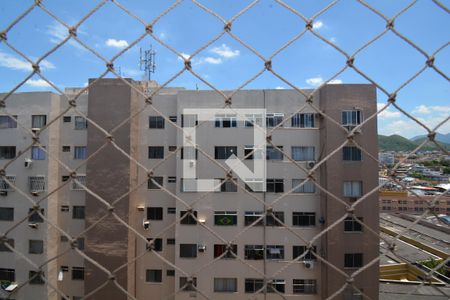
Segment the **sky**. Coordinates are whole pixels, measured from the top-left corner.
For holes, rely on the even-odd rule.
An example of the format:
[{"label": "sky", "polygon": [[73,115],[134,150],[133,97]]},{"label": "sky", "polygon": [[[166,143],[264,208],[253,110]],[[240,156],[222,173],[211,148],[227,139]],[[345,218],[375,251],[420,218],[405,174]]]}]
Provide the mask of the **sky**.
[{"label": "sky", "polygon": [[[157,39],[177,50],[177,55],[149,35],[130,48],[115,61],[114,65],[122,76],[140,80],[145,76],[139,65],[140,50],[152,47],[156,52],[156,69],[151,78],[162,85],[185,67],[182,57],[188,57],[218,36],[223,31],[224,23],[191,1],[185,0],[157,21],[152,28]],[[271,0],[250,1],[244,0],[197,0],[199,4],[209,8],[228,21],[250,4],[256,2],[253,7],[234,20],[231,32],[267,59],[305,29],[305,22],[277,1]],[[384,31],[387,22],[357,1],[349,0],[334,1],[314,0],[283,0],[308,19],[313,18],[313,30],[350,55]],[[297,88],[316,88],[326,81],[334,84],[351,83],[368,83],[367,79],[350,68],[335,76],[346,65],[346,57],[334,48],[308,32],[272,58],[273,69]],[[426,57],[392,32],[388,32],[355,55],[355,66],[389,93],[393,92],[425,66]],[[224,34],[192,58],[192,69],[217,89],[236,89],[264,69],[264,61],[228,34]],[[435,56],[434,64],[448,77],[450,73],[450,29],[450,15],[430,0],[420,0],[395,19],[395,29],[429,55],[442,48]],[[78,38],[108,60],[130,45],[145,32],[144,26],[113,3],[109,1],[81,24],[77,31]],[[429,67],[428,68],[397,93],[396,103],[404,110],[430,127],[435,126],[450,116],[450,86],[448,80]],[[96,78],[105,71],[105,63],[72,38],[40,63],[43,75],[60,88],[85,86],[90,78]],[[68,36],[67,29],[42,9],[35,8],[7,32],[7,42],[31,59],[35,61]],[[0,41],[0,92],[8,92],[25,79],[31,72],[31,64]],[[398,134],[410,138],[428,132],[392,106],[378,116],[378,132],[384,135]],[[79,0],[75,1],[43,0],[43,6],[67,25],[74,26],[102,0]],[[117,2],[149,24],[176,1],[166,0],[140,1],[122,0]],[[33,0],[1,0],[0,5],[0,32],[4,30],[35,1]],[[291,87],[266,70],[243,89],[286,89]],[[367,0],[365,1],[390,19],[413,1],[403,0]],[[188,72],[184,72],[168,85],[188,88],[210,89],[203,82]],[[19,88],[17,92],[54,90],[36,74]],[[387,103],[387,96],[378,89],[377,100],[379,110]],[[450,133],[450,120],[437,130],[443,134]],[[329,5],[333,7],[320,14],[316,14]],[[443,4],[450,8],[450,1],[441,0]]]}]

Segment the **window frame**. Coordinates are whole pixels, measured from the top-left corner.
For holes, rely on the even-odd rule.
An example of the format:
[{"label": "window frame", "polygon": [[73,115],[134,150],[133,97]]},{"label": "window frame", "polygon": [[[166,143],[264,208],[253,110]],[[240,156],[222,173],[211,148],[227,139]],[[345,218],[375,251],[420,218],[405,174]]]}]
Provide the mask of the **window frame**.
[{"label": "window frame", "polygon": [[190,258],[194,259],[198,257],[198,244],[188,243],[180,243],[179,246],[179,257],[182,258]]},{"label": "window frame", "polygon": [[7,115],[0,115],[0,129],[6,129],[17,128],[17,122],[18,116],[16,115],[14,115],[11,117]]},{"label": "window frame", "polygon": [[296,211],[292,212],[292,226],[301,227],[315,227],[317,222],[316,217],[316,213],[314,212],[294,212]]},{"label": "window frame", "polygon": [[165,119],[161,116],[157,115],[155,116],[149,116],[148,122],[149,129],[165,129]]},{"label": "window frame", "polygon": [[345,253],[344,256],[344,268],[352,269],[361,268],[364,264],[364,260],[363,253]]},{"label": "window frame", "polygon": [[214,148],[214,152],[215,156],[214,156],[216,160],[225,160],[229,158],[233,153],[235,156],[239,156],[237,155],[238,151],[237,146],[215,146]]},{"label": "window frame", "polygon": [[145,282],[148,283],[162,283],[162,270],[160,269],[146,269],[146,277]]},{"label": "window frame", "polygon": [[291,118],[291,127],[294,128],[316,128],[315,124],[315,120],[316,114],[314,113],[295,113]]},{"label": "window frame", "polygon": [[344,146],[342,150],[343,157],[342,158],[343,161],[362,161],[362,150],[355,146]]},{"label": "window frame", "polygon": [[148,159],[164,159],[165,153],[164,153],[165,151],[164,146],[148,146]]}]

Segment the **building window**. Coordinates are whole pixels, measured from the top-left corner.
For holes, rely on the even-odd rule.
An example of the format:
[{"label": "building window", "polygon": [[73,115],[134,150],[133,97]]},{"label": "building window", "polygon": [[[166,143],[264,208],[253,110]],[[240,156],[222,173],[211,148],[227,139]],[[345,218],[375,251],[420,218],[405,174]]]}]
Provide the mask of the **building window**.
[{"label": "building window", "polygon": [[[347,232],[362,232],[363,229],[361,224],[357,222],[354,218],[350,217],[347,217],[344,221],[344,231]],[[357,219],[362,222],[363,220],[362,216]]]},{"label": "building window", "polygon": [[279,279],[275,279],[273,280],[267,284],[267,292],[270,293],[275,292],[284,293],[285,291],[285,280]]},{"label": "building window", "polygon": [[284,246],[282,245],[267,245],[266,248],[266,258],[269,259],[273,259],[275,260],[280,259],[284,259]]},{"label": "building window", "polygon": [[342,125],[348,129],[349,130],[353,129],[353,128],[361,123],[361,111],[359,110],[352,110],[350,111],[343,111],[342,114]]},{"label": "building window", "polygon": [[267,192],[278,193],[283,193],[284,191],[284,180],[282,179],[267,179],[266,182],[266,190]]},{"label": "building window", "polygon": [[[29,209],[29,214],[31,213],[28,218],[28,221],[32,223],[42,223],[43,221],[43,219],[39,213],[32,208]],[[40,212],[43,216],[44,214],[44,209],[41,209]]]},{"label": "building window", "polygon": [[84,190],[83,186],[86,186],[86,175],[77,175],[73,181],[72,179],[71,188],[73,190]]},{"label": "building window", "polygon": [[150,242],[153,240],[154,240],[153,245],[150,245],[148,242],[146,245],[146,250],[152,250],[157,251],[159,252],[163,250],[163,242],[161,238],[157,238],[155,239],[151,238],[147,238],[147,241]]},{"label": "building window", "polygon": [[261,192],[263,191],[264,181],[263,179],[253,178],[251,179],[246,179],[245,182],[245,189],[250,192]]},{"label": "building window", "polygon": [[147,207],[147,219],[150,220],[163,220],[163,208],[161,207]]},{"label": "building window", "polygon": [[249,226],[251,225],[259,219],[259,221],[253,226],[263,226],[264,224],[264,218],[262,217],[264,213],[262,212],[248,211],[246,212],[245,213],[244,220],[245,226]]},{"label": "building window", "polygon": [[266,116],[266,127],[275,127],[283,122],[284,114],[282,113],[267,113]]},{"label": "building window", "polygon": [[244,146],[244,158],[250,160],[257,159],[261,159],[263,158],[262,153],[262,149],[255,148],[255,146],[253,145],[248,145]]},{"label": "building window", "polygon": [[46,115],[32,115],[32,128],[43,128],[46,124],[46,119],[47,121]]},{"label": "building window", "polygon": [[87,147],[85,146],[75,146],[74,149],[74,159],[79,160],[86,159],[87,155]]},{"label": "building window", "polygon": [[363,254],[361,253],[347,253],[345,254],[344,255],[344,267],[347,268],[358,268],[362,267],[363,263]]},{"label": "building window", "polygon": [[70,208],[68,205],[62,205],[61,208],[61,212],[69,212]]},{"label": "building window", "polygon": [[149,146],[148,149],[148,158],[151,159],[163,159],[164,157],[164,147],[162,146]]},{"label": "building window", "polygon": [[176,115],[174,116],[169,116],[169,120],[174,123],[176,124],[177,122],[177,116]]},{"label": "building window", "polygon": [[181,118],[182,127],[194,127],[197,125],[198,125],[197,115],[193,114],[183,114],[182,113]]},{"label": "building window", "polygon": [[297,113],[291,117],[291,127],[302,128],[314,128],[315,124],[314,113]]},{"label": "building window", "polygon": [[167,245],[175,245],[176,240],[173,238],[168,238],[167,241]]},{"label": "building window", "polygon": [[80,116],[75,116],[74,121],[75,119],[74,125],[74,129],[77,130],[83,130],[87,129],[88,125],[88,123],[86,119],[84,117]]},{"label": "building window", "polygon": [[168,183],[176,183],[176,177],[174,176],[169,176],[168,179]]},{"label": "building window", "polygon": [[180,149],[180,153],[181,159],[192,160],[197,160],[198,158],[198,149],[192,146],[186,146],[188,147],[183,147]]},{"label": "building window", "polygon": [[227,250],[228,245],[224,244],[215,244],[214,247],[214,258],[216,258],[222,256],[221,258],[224,259],[235,259],[235,257],[234,255],[237,255],[237,246],[236,244],[232,244],[231,247],[232,247],[231,252]]},{"label": "building window", "polygon": [[0,252],[13,252],[6,246],[6,242],[10,247],[14,248],[15,243],[14,240],[15,239],[8,239],[6,240],[0,241]]},{"label": "building window", "polygon": [[66,123],[70,123],[71,121],[71,116],[63,116],[63,122]]},{"label": "building window", "polygon": [[4,207],[0,207],[0,221],[13,221],[14,219],[14,208]]},{"label": "building window", "polygon": [[163,117],[161,116],[150,116],[149,119],[149,128],[154,129],[164,129],[165,125],[165,121]]},{"label": "building window", "polygon": [[168,207],[167,210],[167,214],[176,214],[176,208],[174,207]]},{"label": "building window", "polygon": [[248,260],[260,260],[264,259],[264,249],[263,245],[245,245],[244,252],[244,258]]},{"label": "building window", "polygon": [[180,257],[185,258],[196,258],[197,256],[197,244],[180,244]]},{"label": "building window", "polygon": [[43,252],[44,244],[43,240],[29,240],[29,253],[32,254],[42,254]]},{"label": "building window", "polygon": [[40,272],[33,271],[29,271],[29,284],[45,284],[45,282],[42,277],[42,273]]},{"label": "building window", "polygon": [[36,193],[45,191],[46,187],[45,176],[29,176],[29,184],[30,192],[32,193]]},{"label": "building window", "polygon": [[84,280],[84,267],[78,267],[74,266],[73,268],[72,266],[72,280]]},{"label": "building window", "polygon": [[315,186],[313,182],[309,181],[308,181],[302,184],[304,185],[298,186],[306,179],[292,179],[292,188],[295,189],[291,192],[294,193],[315,193]]},{"label": "building window", "polygon": [[266,216],[266,225],[269,226],[283,226],[284,220],[284,212],[280,211],[273,211],[272,214],[274,215],[268,214]]},{"label": "building window", "polygon": [[344,181],[343,185],[344,193],[344,197],[346,197],[357,198],[362,196],[362,181]]},{"label": "building window", "polygon": [[146,282],[151,282],[158,283],[162,282],[162,270],[158,269],[147,269],[146,272]]},{"label": "building window", "polygon": [[277,146],[277,148],[276,148],[273,146],[266,146],[266,159],[269,160],[283,160],[283,146]]},{"label": "building window", "polygon": [[10,118],[12,117],[6,115],[2,115],[1,117],[0,115],[0,129],[15,128],[17,128],[17,115],[13,116],[13,118]]},{"label": "building window", "polygon": [[[316,260],[316,258],[314,254],[310,251],[308,250],[307,246],[293,246],[293,258],[294,260],[298,257],[302,255],[307,251],[307,252],[302,258],[303,261],[308,260]],[[313,252],[316,252],[316,246],[313,246]]]},{"label": "building window", "polygon": [[160,190],[163,185],[163,177],[152,177],[152,178],[148,180],[148,189],[151,190]]},{"label": "building window", "polygon": [[361,151],[362,150],[357,147],[353,146],[347,146],[343,147],[343,160],[346,161],[361,161],[362,157]]},{"label": "building window", "polygon": [[73,206],[72,213],[72,218],[75,219],[85,219],[85,206]]},{"label": "building window", "polygon": [[237,292],[237,279],[235,278],[214,278],[214,292]]},{"label": "building window", "polygon": [[175,152],[177,150],[177,146],[168,146],[168,151],[171,152]]},{"label": "building window", "polygon": [[317,281],[314,279],[293,279],[293,293],[296,294],[316,294],[317,292]]},{"label": "building window", "polygon": [[292,149],[292,159],[296,161],[314,161],[315,159],[315,147],[313,146],[292,146],[291,151]]},{"label": "building window", "polygon": [[0,159],[12,159],[16,157],[16,147],[14,146],[0,146]]},{"label": "building window", "polygon": [[215,159],[227,159],[233,154],[237,156],[237,147],[235,146],[216,146],[215,149]]},{"label": "building window", "polygon": [[235,211],[216,211],[214,214],[214,224],[218,226],[228,226],[237,225],[237,212]]},{"label": "building window", "polygon": [[167,270],[166,271],[166,276],[171,277],[175,276],[175,270],[169,269]]},{"label": "building window", "polygon": [[15,269],[0,268],[0,281],[4,281],[13,282],[15,281]]},{"label": "building window", "polygon": [[68,242],[68,237],[64,235],[60,235],[60,242]]},{"label": "building window", "polygon": [[232,115],[227,114],[223,115],[216,115],[215,118],[215,127],[218,128],[233,128],[237,127],[237,120],[236,115]]},{"label": "building window", "polygon": [[62,152],[70,152],[71,147],[66,145],[64,146],[62,146]]},{"label": "building window", "polygon": [[180,277],[179,286],[179,288],[183,291],[195,291],[195,287],[197,286],[197,278],[195,277],[192,278],[190,282],[187,277]]},{"label": "building window", "polygon": [[263,126],[263,114],[246,114],[245,117],[246,118],[245,123],[245,127],[254,127],[254,123],[255,124],[261,127]]},{"label": "building window", "polygon": [[[193,211],[193,216],[186,211],[180,211],[180,224],[189,225],[196,225],[197,223],[196,219],[197,217],[197,211]],[[195,219],[194,217],[195,215]]]},{"label": "building window", "polygon": [[6,175],[5,177],[7,178],[3,179],[5,178],[0,178],[0,192],[3,192],[14,191],[14,189],[11,185],[11,184],[13,185],[15,184],[16,176],[12,175]]},{"label": "building window", "polygon": [[292,217],[293,215],[293,221],[292,219],[293,226],[315,226],[316,224],[316,214],[313,212],[293,212]]},{"label": "building window", "polygon": [[227,179],[220,178],[216,178],[216,180],[220,180],[221,182],[220,188],[220,192],[237,192],[237,186],[236,182],[237,180],[236,178],[225,180]]},{"label": "building window", "polygon": [[245,293],[255,293],[262,290],[264,285],[264,280],[262,279],[256,279],[246,278],[245,281]]}]

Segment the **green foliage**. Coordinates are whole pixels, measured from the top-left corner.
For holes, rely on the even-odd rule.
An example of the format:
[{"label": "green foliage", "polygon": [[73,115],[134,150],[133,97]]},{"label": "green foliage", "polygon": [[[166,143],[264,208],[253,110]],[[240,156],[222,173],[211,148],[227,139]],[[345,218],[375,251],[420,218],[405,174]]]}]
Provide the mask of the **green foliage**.
[{"label": "green foliage", "polygon": [[[438,265],[442,262],[431,257],[430,258],[430,259],[426,261],[422,261],[419,263],[431,269],[433,269],[438,266]],[[442,267],[438,269],[437,272],[445,276],[449,276],[450,275],[449,272],[447,272],[445,271],[445,267]]]},{"label": "green foliage", "polygon": [[[415,149],[419,145],[423,142],[423,139],[419,139],[414,141],[409,140],[399,135],[394,135],[388,136],[378,135],[378,139],[379,149],[382,151],[411,151]],[[433,144],[427,144],[420,149],[425,151],[434,150],[440,150]],[[444,142],[439,142],[440,145],[446,149],[450,150],[450,144],[442,143]]]}]

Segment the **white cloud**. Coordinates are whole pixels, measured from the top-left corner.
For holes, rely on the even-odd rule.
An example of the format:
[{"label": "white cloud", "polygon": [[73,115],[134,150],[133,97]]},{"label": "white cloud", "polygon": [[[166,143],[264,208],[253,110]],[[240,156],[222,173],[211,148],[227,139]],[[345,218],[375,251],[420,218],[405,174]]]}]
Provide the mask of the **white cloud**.
[{"label": "white cloud", "polygon": [[[4,67],[9,69],[23,71],[32,71],[32,65],[27,61],[21,59],[9,54],[0,51],[0,67]],[[42,69],[42,70],[49,69],[53,69],[56,67],[52,63],[46,60],[42,60],[39,64]]]},{"label": "white cloud", "polygon": [[210,51],[211,52],[216,54],[222,57],[226,58],[230,58],[235,57],[240,55],[240,51],[238,50],[233,50],[228,46],[225,44],[220,45],[222,46],[212,48]]},{"label": "white cloud", "polygon": [[190,57],[191,56],[183,52],[182,52],[179,54],[183,57],[178,56],[178,60],[189,59]]},{"label": "white cloud", "polygon": [[129,46],[128,42],[125,40],[118,40],[110,38],[106,40],[105,44],[109,47],[117,48],[121,49]]},{"label": "white cloud", "polygon": [[37,87],[41,88],[46,87],[51,87],[51,85],[49,83],[42,79],[30,79],[24,83],[33,87]]},{"label": "white cloud", "polygon": [[318,77],[314,77],[306,79],[306,83],[311,86],[315,87],[319,86],[324,82],[322,77],[320,76],[316,76]]},{"label": "white cloud", "polygon": [[336,37],[332,37],[328,40],[331,40],[329,41],[335,44],[337,43],[337,38]]},{"label": "white cloud", "polygon": [[285,88],[281,86],[277,86],[276,88],[275,86],[275,89],[280,90],[286,89]]},{"label": "white cloud", "polygon": [[329,81],[328,84],[343,84],[343,81],[340,79],[333,79]]},{"label": "white cloud", "polygon": [[434,106],[418,105],[420,106],[416,106],[412,112],[414,114],[418,114],[427,115],[435,113],[443,114],[444,115],[450,113],[450,106],[443,106],[437,105],[439,106]]},{"label": "white cloud", "polygon": [[423,114],[430,114],[431,112],[431,111],[427,106],[423,105],[418,105],[420,106],[416,106],[414,110],[413,109],[412,113]]},{"label": "white cloud", "polygon": [[314,22],[313,25],[313,29],[318,29],[322,28],[324,24],[323,23],[321,20],[318,20]]},{"label": "white cloud", "polygon": [[[385,119],[400,118],[402,114],[398,111],[395,111],[391,110],[391,107],[388,107],[388,108],[382,111],[382,112],[378,114],[378,118],[381,119]],[[385,105],[384,103],[377,103],[377,111],[380,111]]]},{"label": "white cloud", "polygon": [[[47,30],[46,33],[51,36],[50,37],[50,42],[55,43],[53,44],[58,44],[60,43],[69,36],[68,30],[66,27],[56,21],[52,23],[52,24],[47,26]],[[86,50],[84,47],[74,40],[70,39],[67,43],[72,46],[81,50]],[[78,35],[85,32],[81,31],[78,27],[77,31]]]},{"label": "white cloud", "polygon": [[159,35],[159,37],[161,40],[165,40],[167,37],[166,33],[165,32],[161,32]]},{"label": "white cloud", "polygon": [[206,57],[200,61],[203,62],[211,64],[221,64],[223,62],[221,58],[207,57]]}]

